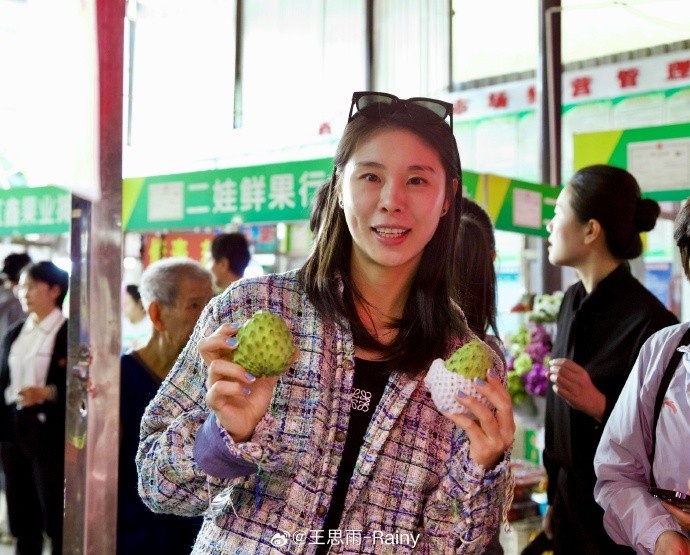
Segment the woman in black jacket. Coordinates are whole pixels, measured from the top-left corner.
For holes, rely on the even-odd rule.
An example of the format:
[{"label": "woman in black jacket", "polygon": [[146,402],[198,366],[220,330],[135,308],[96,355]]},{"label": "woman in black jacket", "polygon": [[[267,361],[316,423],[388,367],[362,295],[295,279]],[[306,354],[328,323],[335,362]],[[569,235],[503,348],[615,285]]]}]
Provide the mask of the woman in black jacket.
[{"label": "woman in black jacket", "polygon": [[0,354],[0,452],[6,480],[6,493],[10,532],[16,539],[16,554],[21,555],[40,555],[43,550],[43,533],[47,534],[51,541],[53,555],[62,554],[65,411],[67,345],[67,320],[60,310],[68,288],[68,274],[50,262],[40,262],[26,267],[22,273],[19,284],[20,299],[29,317],[13,325],[3,338]]},{"label": "woman in black jacket", "polygon": [[603,529],[603,510],[595,503],[593,492],[596,479],[593,466],[594,455],[604,427],[644,341],[658,329],[677,323],[677,318],[631,274],[626,260],[638,258],[642,252],[641,232],[653,229],[660,211],[656,201],[641,198],[640,188],[634,177],[625,170],[610,166],[598,165],[580,169],[558,196],[554,218],[549,224],[549,259],[552,264],[573,267],[581,279],[566,291],[560,310],[549,373],[552,386],[547,393],[544,462],[548,475],[548,508],[544,521],[544,530],[554,541],[554,555],[570,554],[605,555],[633,552],[614,543]]}]

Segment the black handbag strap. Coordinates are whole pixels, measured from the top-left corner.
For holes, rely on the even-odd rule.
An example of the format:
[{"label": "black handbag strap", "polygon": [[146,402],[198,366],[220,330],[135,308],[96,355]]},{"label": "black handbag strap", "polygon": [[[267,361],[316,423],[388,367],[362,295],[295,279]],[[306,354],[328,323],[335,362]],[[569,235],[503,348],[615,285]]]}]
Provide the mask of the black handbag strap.
[{"label": "black handbag strap", "polygon": [[664,399],[671,380],[677,368],[683,353],[677,350],[678,348],[690,342],[690,326],[682,336],[666,367],[658,388],[655,401],[652,425],[651,430],[652,434],[651,438],[652,442],[650,458],[650,484],[656,488],[656,483],[653,474],[652,466],[654,460],[656,444],[656,429]]}]

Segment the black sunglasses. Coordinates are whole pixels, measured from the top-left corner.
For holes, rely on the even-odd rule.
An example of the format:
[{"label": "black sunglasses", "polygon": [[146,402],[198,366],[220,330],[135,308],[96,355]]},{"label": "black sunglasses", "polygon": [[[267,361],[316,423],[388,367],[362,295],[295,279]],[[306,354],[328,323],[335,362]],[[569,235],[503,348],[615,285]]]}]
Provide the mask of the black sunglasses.
[{"label": "black sunglasses", "polygon": [[[449,127],[453,130],[453,104],[432,98],[414,97],[405,100],[384,92],[362,91],[353,93],[352,102],[348,118],[348,124],[358,114],[371,118],[384,118],[396,112],[403,111],[413,120],[421,123],[430,124],[442,123],[450,116]],[[353,113],[355,106],[357,111]]]}]

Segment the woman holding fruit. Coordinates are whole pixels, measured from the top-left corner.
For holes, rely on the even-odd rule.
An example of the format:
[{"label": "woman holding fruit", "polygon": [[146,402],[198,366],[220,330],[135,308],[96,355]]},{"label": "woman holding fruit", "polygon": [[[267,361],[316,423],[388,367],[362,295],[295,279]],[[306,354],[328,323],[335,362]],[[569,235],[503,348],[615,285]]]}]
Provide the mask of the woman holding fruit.
[{"label": "woman holding fruit", "polygon": [[549,224],[549,260],[552,264],[573,267],[581,279],[567,290],[561,303],[548,374],[551,386],[547,392],[544,462],[548,476],[548,508],[542,525],[547,536],[554,539],[554,555],[570,554],[607,555],[632,552],[610,540],[603,526],[603,510],[595,503],[593,491],[596,479],[593,465],[594,455],[605,425],[645,340],[655,331],[677,322],[675,316],[631,274],[627,260],[637,258],[642,252],[641,232],[653,229],[660,210],[656,201],[641,198],[640,188],[634,177],[623,169],[598,164],[578,170],[558,196],[553,220]]},{"label": "woman holding fruit", "polygon": [[[480,553],[497,528],[510,492],[509,452],[515,427],[502,364],[494,354],[488,376],[475,382],[477,396],[458,394],[456,402],[476,415],[439,413],[423,381],[432,360],[446,357],[474,338],[452,298],[453,251],[460,213],[460,161],[452,131],[452,105],[432,99],[399,99],[386,93],[366,92],[353,95],[349,120],[338,147],[313,253],[300,270],[239,280],[208,305],[190,341],[144,416],[138,460],[141,494],[152,510],[194,515],[207,511],[193,554],[228,553]],[[230,358],[241,348],[273,357],[272,346],[262,343],[273,335],[247,323],[238,334],[239,325],[261,310],[278,315],[289,328],[295,347],[286,372],[257,378]]]}]

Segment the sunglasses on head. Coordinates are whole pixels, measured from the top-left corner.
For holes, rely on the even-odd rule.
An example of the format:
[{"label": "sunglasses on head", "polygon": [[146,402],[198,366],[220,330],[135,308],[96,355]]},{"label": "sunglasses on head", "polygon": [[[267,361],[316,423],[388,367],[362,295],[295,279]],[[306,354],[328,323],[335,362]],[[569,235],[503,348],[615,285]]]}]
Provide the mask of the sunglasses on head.
[{"label": "sunglasses on head", "polygon": [[348,124],[357,114],[370,118],[385,118],[396,112],[407,114],[412,120],[426,124],[436,124],[445,122],[446,118],[450,117],[449,127],[453,130],[453,104],[431,98],[415,97],[404,100],[385,92],[361,91],[353,94],[351,107],[348,118]]}]

